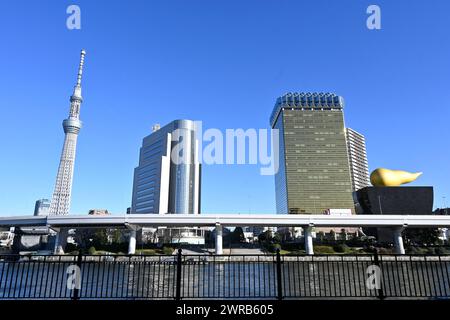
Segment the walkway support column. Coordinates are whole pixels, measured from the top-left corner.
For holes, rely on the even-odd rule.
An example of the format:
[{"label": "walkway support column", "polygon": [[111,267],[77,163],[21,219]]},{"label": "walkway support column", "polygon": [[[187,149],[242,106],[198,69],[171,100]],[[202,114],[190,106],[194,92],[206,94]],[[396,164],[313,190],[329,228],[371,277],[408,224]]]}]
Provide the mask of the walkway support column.
[{"label": "walkway support column", "polygon": [[54,249],[54,254],[64,254],[64,250],[67,242],[68,232],[68,230],[64,228],[60,228],[62,229],[57,230]]},{"label": "walkway support column", "polygon": [[215,238],[215,254],[220,255],[224,254],[223,253],[223,248],[222,229],[222,225],[218,223],[216,223],[215,232],[216,237]]},{"label": "walkway support column", "polygon": [[312,226],[305,226],[303,227],[304,235],[304,239],[305,251],[307,255],[312,255],[314,254],[313,245],[312,230]]},{"label": "walkway support column", "polygon": [[136,248],[136,233],[137,233],[135,229],[131,229],[130,232],[129,244],[128,249],[128,254],[135,254]]},{"label": "walkway support column", "polygon": [[395,250],[397,254],[405,255],[404,243],[403,245],[402,231],[405,229],[403,227],[393,228],[393,237]]}]

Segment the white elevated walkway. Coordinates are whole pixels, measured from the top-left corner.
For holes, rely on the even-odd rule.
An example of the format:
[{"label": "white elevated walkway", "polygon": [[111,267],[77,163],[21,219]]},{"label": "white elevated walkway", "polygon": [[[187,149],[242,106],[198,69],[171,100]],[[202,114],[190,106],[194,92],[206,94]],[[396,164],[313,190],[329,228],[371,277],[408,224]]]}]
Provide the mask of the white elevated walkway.
[{"label": "white elevated walkway", "polygon": [[[404,254],[403,242],[401,231],[405,228],[425,228],[450,227],[450,216],[438,215],[359,215],[345,216],[286,214],[201,214],[197,215],[189,214],[127,214],[123,215],[96,216],[82,215],[40,216],[22,216],[0,217],[0,227],[11,227],[46,226],[55,230],[70,228],[127,228],[134,230],[144,227],[172,227],[211,226],[216,227],[216,254],[222,254],[222,227],[227,226],[260,226],[283,227],[302,227],[305,231],[305,249],[308,254],[313,254],[312,236],[310,237],[311,227],[383,227],[392,229],[397,253]],[[131,236],[129,252],[133,253],[135,246],[135,237]]]}]

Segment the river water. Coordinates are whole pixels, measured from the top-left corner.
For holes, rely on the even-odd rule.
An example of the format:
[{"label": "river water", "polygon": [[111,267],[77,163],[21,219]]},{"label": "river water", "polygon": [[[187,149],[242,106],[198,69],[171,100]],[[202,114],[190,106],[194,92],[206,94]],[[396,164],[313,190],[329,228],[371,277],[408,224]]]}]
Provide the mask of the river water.
[{"label": "river water", "polygon": [[[187,299],[191,298],[204,299],[210,298],[221,299],[272,299],[278,296],[278,280],[281,281],[281,293],[284,298],[322,298],[353,297],[375,299],[380,293],[375,284],[380,284],[384,295],[390,297],[450,298],[450,257],[383,257],[379,264],[381,271],[379,281],[374,280],[368,283],[368,279],[371,275],[368,271],[375,263],[372,257],[327,257],[314,256],[282,257],[279,267],[280,275],[279,280],[275,256],[204,257],[198,256],[183,256],[180,275],[180,297]],[[177,265],[175,256],[141,257],[84,257],[80,269],[80,285],[77,294],[82,299],[175,299],[177,291]],[[29,299],[69,299],[74,296],[73,286],[76,282],[76,257],[47,258],[21,261],[0,260],[0,299],[22,298]]]}]

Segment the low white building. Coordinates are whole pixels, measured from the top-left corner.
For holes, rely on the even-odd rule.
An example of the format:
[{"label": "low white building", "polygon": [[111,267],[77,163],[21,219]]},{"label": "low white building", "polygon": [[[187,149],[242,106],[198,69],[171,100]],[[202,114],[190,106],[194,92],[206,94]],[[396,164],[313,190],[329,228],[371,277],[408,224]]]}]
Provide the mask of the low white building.
[{"label": "low white building", "polygon": [[13,230],[15,228],[10,228],[10,230],[4,231],[0,231],[0,247],[11,247],[13,243],[14,235]]},{"label": "low white building", "polygon": [[258,237],[254,235],[254,233],[250,231],[245,231],[243,232],[244,236],[245,242],[249,243],[253,243],[258,241]]},{"label": "low white building", "polygon": [[158,243],[170,243],[175,244],[180,243],[196,245],[205,245],[205,232],[206,232],[205,228],[195,227],[190,227],[178,228],[172,227],[170,228],[158,228],[157,233]]},{"label": "low white building", "polygon": [[439,231],[439,239],[445,242],[447,242],[449,240],[450,234],[450,229],[446,228],[440,228],[438,229]]}]

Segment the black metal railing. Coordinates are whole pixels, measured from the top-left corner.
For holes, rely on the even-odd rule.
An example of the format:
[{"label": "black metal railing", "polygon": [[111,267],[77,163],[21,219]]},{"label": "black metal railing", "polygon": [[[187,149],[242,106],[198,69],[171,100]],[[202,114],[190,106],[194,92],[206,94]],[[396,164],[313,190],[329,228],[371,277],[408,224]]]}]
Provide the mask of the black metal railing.
[{"label": "black metal railing", "polygon": [[0,255],[0,299],[190,299],[257,299],[350,298],[373,299],[398,298],[450,298],[450,256],[400,255],[282,255],[278,253],[274,255],[183,255],[180,249],[176,255],[147,256],[133,255],[85,255],[71,256],[67,255],[39,256]]}]

